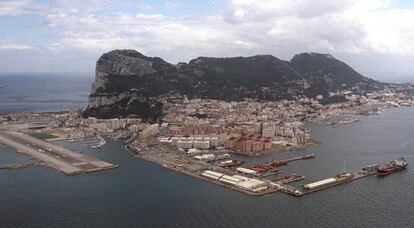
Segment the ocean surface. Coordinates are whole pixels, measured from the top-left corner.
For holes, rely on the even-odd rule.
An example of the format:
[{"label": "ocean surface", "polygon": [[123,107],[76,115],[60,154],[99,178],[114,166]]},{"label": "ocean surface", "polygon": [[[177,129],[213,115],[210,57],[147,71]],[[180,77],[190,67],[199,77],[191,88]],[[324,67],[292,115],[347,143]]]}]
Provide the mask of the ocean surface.
[{"label": "ocean surface", "polygon": [[[373,176],[334,187],[298,198],[279,193],[261,197],[250,196],[165,169],[155,164],[133,158],[121,147],[124,143],[110,141],[101,149],[93,150],[65,141],[55,142],[61,145],[102,159],[121,166],[117,169],[76,176],[66,176],[50,168],[36,167],[17,170],[0,170],[0,227],[261,227],[414,227],[414,174],[413,170],[414,162],[414,107],[403,107],[389,110],[378,116],[362,116],[359,122],[349,125],[333,128],[329,126],[314,124],[309,125],[315,138],[323,143],[318,146],[294,152],[282,152],[262,157],[252,158],[241,156],[233,156],[233,158],[245,159],[249,163],[286,158],[312,153],[317,154],[315,159],[294,162],[282,168],[283,175],[294,172],[308,177],[298,185],[333,176],[344,171],[356,171],[366,164],[384,162],[404,156],[410,162],[407,170],[383,178]],[[18,162],[29,162],[29,158],[0,145],[0,165]]]},{"label": "ocean surface", "polygon": [[91,85],[94,79],[94,75],[86,73],[46,73],[32,74],[17,73],[15,74],[0,74],[0,112],[12,112],[29,111],[38,112],[61,111],[67,111],[87,106],[88,96],[91,90]]}]

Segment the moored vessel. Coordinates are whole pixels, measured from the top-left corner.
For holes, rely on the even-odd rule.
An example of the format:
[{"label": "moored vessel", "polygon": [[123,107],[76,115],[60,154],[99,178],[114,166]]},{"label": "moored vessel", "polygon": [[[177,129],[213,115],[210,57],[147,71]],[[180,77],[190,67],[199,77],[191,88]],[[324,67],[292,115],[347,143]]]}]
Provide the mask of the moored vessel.
[{"label": "moored vessel", "polygon": [[219,166],[223,168],[229,168],[238,167],[244,164],[244,161],[242,160],[227,160],[229,161],[221,162],[220,161]]},{"label": "moored vessel", "polygon": [[397,160],[393,160],[388,163],[381,165],[377,168],[377,175],[380,176],[386,176],[393,173],[400,171],[405,169],[408,163],[407,162],[404,158],[401,158]]}]

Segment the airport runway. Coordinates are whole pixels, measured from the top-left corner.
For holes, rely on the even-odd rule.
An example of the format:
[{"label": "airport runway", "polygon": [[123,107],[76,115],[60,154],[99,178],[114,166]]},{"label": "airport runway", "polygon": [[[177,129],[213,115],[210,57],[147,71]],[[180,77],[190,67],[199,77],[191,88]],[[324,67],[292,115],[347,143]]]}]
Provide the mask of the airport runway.
[{"label": "airport runway", "polygon": [[37,139],[24,133],[5,131],[0,131],[0,143],[15,149],[18,153],[23,153],[30,156],[39,161],[41,161],[50,167],[62,172],[67,175],[73,175],[109,169],[115,168],[118,166],[89,156],[72,151],[60,146],[55,145],[45,141]]}]

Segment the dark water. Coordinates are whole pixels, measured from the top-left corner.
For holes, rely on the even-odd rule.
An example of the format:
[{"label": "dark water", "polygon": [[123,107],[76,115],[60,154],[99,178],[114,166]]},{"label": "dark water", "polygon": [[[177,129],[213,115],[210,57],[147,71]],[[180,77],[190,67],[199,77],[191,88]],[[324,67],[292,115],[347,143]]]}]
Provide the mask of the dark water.
[{"label": "dark water", "polygon": [[83,73],[79,74],[62,74],[44,73],[42,74],[0,74],[0,112],[8,112],[31,111],[37,112],[56,111],[66,111],[87,106],[88,97],[93,79],[93,74],[87,74]]},{"label": "dark water", "polygon": [[[374,176],[335,187],[299,198],[292,197],[281,193],[258,198],[249,196],[164,169],[154,164],[134,159],[115,142],[111,142],[100,150],[91,150],[66,142],[58,142],[68,147],[93,155],[107,161],[120,165],[119,169],[70,177],[61,174],[51,169],[38,167],[19,170],[0,170],[0,227],[412,227],[414,223],[414,173],[411,168],[414,164],[414,108],[400,108],[388,111],[379,116],[362,117],[361,121],[351,125],[334,128],[326,126],[312,125],[315,137],[324,143],[320,146],[300,151],[275,154],[266,157],[251,159],[257,161],[284,158],[309,153],[316,153],[316,159],[292,163],[282,169],[287,172],[292,171],[308,176],[307,182],[332,176],[344,170],[351,171],[359,170],[363,165],[398,158],[402,156],[406,157],[410,167],[405,171],[382,178]],[[0,146],[0,164],[28,160],[24,156],[15,154],[12,150]]]}]

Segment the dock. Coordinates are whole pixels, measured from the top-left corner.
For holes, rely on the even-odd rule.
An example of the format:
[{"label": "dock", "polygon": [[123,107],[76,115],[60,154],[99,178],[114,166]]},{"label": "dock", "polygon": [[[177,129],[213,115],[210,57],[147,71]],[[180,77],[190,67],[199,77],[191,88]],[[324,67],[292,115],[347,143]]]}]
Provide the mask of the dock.
[{"label": "dock", "polygon": [[20,132],[0,131],[0,143],[12,148],[16,150],[17,152],[25,154],[40,162],[44,165],[57,170],[67,175],[74,175],[99,171],[116,168],[119,166],[106,162],[102,161],[96,158],[92,157],[76,152],[70,150],[36,138]]},{"label": "dock", "polygon": [[98,135],[94,137],[92,137],[74,138],[70,139],[70,142],[76,143],[76,144],[87,147],[95,149],[98,148],[100,148],[106,144],[106,142],[104,138],[102,136]]},{"label": "dock", "polygon": [[[250,174],[244,175],[231,168],[226,168],[222,167],[202,161],[196,160],[185,154],[177,152],[170,148],[165,148],[157,146],[151,149],[141,149],[135,145],[128,145],[124,147],[130,154],[136,158],[148,161],[159,165],[164,168],[199,179],[249,195],[254,196],[262,196],[278,192],[287,194],[292,196],[299,197],[360,179],[377,174],[377,169],[371,165],[362,168],[362,170],[352,173],[344,173],[338,174],[333,177],[325,179],[298,187],[288,184],[303,180],[307,177],[293,173],[289,175],[271,180],[264,178],[264,176],[270,176],[269,172],[258,174]],[[279,163],[310,159],[316,157],[312,153],[304,156],[296,157],[280,161],[273,161]],[[275,167],[270,162],[253,165],[252,169],[259,165],[271,170],[270,166]],[[244,184],[253,179],[260,184],[255,187],[248,187]],[[309,185],[321,182],[320,184],[310,188]],[[281,172],[271,173],[273,175]]]},{"label": "dock", "polygon": [[284,172],[278,169],[279,167],[288,165],[288,163],[300,160],[305,160],[312,159],[316,157],[314,154],[306,154],[308,155],[299,156],[283,160],[274,160],[269,162],[265,162],[260,164],[254,164],[247,167],[249,169],[257,172],[256,176],[261,178],[276,175],[281,173]]},{"label": "dock", "polygon": [[264,163],[261,165],[266,166],[271,166],[275,167],[284,166],[288,165],[288,163],[301,160],[307,160],[312,159],[316,157],[315,154],[306,154],[308,155],[299,156],[282,160],[276,160],[269,162]]},{"label": "dock", "polygon": [[258,174],[255,176],[263,178],[266,177],[273,176],[283,173],[283,172],[282,170],[278,170],[276,171],[270,172],[263,174]]},{"label": "dock", "polygon": [[377,174],[377,172],[375,171],[368,172],[362,171],[357,171],[359,172],[352,173],[353,177],[349,179],[344,181],[340,181],[327,185],[316,188],[311,190],[303,188],[303,187],[299,188],[288,185],[286,183],[274,182],[275,187],[279,189],[280,191],[288,194],[294,196],[299,197],[308,194],[316,192],[329,188],[343,184],[347,183],[363,178]]},{"label": "dock", "polygon": [[[214,166],[214,170],[222,173],[228,175],[240,175],[233,170],[228,169],[215,166],[205,162],[201,161],[197,161],[190,158],[186,156],[177,154],[172,152],[165,151],[161,153],[137,153],[133,147],[125,146],[125,149],[130,152],[133,157],[140,159],[159,165],[164,168],[178,173],[186,175],[211,183],[215,184],[219,186],[224,187],[252,196],[262,196],[278,192],[278,190],[271,186],[265,190],[257,192],[250,191],[245,189],[239,188],[227,183],[222,182],[213,179],[207,178],[201,175],[202,171],[212,169]],[[271,182],[263,178],[262,180],[267,183]]]},{"label": "dock", "polygon": [[312,159],[316,157],[315,154],[307,154],[307,155],[295,157],[283,160],[280,161],[283,162],[289,163],[295,161],[301,160],[305,160]]},{"label": "dock", "polygon": [[292,175],[288,175],[280,178],[275,179],[274,182],[282,184],[288,184],[290,183],[299,181],[305,179],[305,176],[294,174],[290,174]]}]

